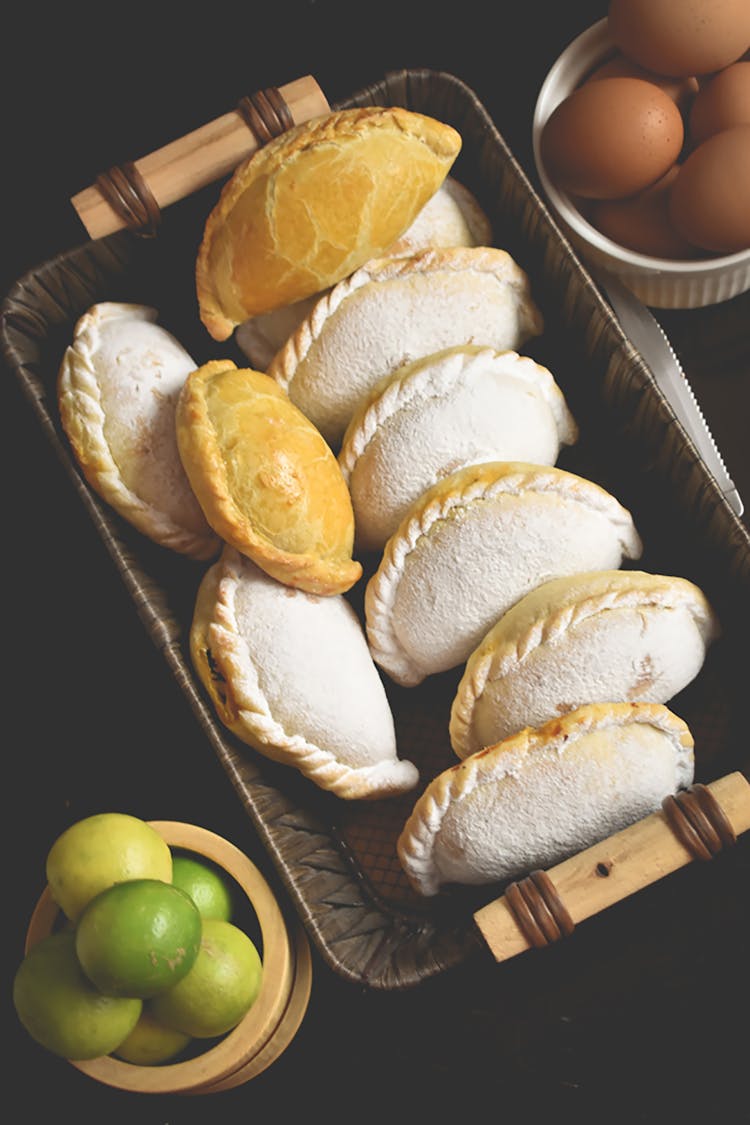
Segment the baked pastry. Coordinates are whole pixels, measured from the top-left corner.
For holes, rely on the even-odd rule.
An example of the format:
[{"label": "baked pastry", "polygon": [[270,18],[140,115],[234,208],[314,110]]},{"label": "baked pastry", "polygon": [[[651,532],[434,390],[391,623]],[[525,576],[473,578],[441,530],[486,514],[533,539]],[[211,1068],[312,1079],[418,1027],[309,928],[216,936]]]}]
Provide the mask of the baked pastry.
[{"label": "baked pastry", "polygon": [[196,286],[201,320],[214,339],[225,340],[240,323],[251,317],[315,294],[352,273],[368,259],[380,255],[404,232],[447,175],[461,147],[461,136],[450,126],[432,118],[397,107],[364,107],[338,111],[296,126],[263,146],[235,170],[206,222],[196,264]]},{"label": "baked pastry", "polygon": [[[385,255],[410,254],[431,247],[470,246],[491,245],[493,235],[490,221],[475,196],[462,184],[449,175],[423,207],[407,230],[385,251]],[[312,296],[246,320],[235,331],[235,342],[254,368],[265,371],[273,358],[322,296],[324,291]]]},{"label": "baked pastry", "polygon": [[451,708],[450,737],[454,751],[461,759],[528,726],[534,727],[587,703],[613,701],[668,702],[697,676],[705,660],[707,647],[718,634],[718,622],[702,590],[684,578],[621,570],[608,570],[574,575],[544,583],[516,603],[490,630],[468,661]]},{"label": "baked pastry", "polygon": [[354,524],[350,497],[335,457],[318,432],[273,380],[263,373],[239,369],[231,360],[211,361],[190,374],[177,401],[176,426],[179,452],[186,472],[207,519],[222,540],[253,560],[266,572],[286,584],[325,596],[348,590],[362,574],[361,565],[352,559]]},{"label": "baked pastry", "polygon": [[489,247],[427,249],[414,255],[389,257],[371,261],[324,296],[273,360],[267,371],[323,433],[330,445],[337,446],[354,412],[381,381],[392,375],[404,363],[459,344],[480,344],[500,350],[515,350],[542,330],[542,317],[531,298],[528,278],[506,251]]},{"label": "baked pastry", "polygon": [[528,728],[466,759],[437,776],[420,796],[397,842],[398,857],[413,887],[424,896],[434,895],[446,884],[492,884],[553,865],[658,810],[664,798],[692,784],[694,767],[693,738],[685,722],[659,703],[602,703],[586,705],[537,729]]},{"label": "baked pastry", "polygon": [[563,395],[550,372],[533,360],[513,352],[463,344],[404,365],[356,411],[345,433],[338,459],[353,500],[357,546],[363,550],[381,549],[419,496],[440,479],[467,465],[500,460],[519,460],[542,465],[555,464],[562,444],[571,444],[577,439],[577,428]]},{"label": "baked pastry", "polygon": [[206,521],[182,467],[175,438],[175,402],[188,375],[197,365],[173,335],[157,323],[158,310],[147,306],[106,301],[91,307],[76,323],[71,344],[66,349],[58,372],[57,397],[61,423],[80,467],[88,483],[103,500],[143,534],[160,545],[198,560],[216,556],[221,544]]},{"label": "baked pastry", "polygon": [[394,723],[384,689],[370,656],[360,622],[347,600],[341,596],[322,598],[280,584],[230,547],[225,547],[219,561],[209,568],[200,585],[190,633],[191,659],[221,721],[240,739],[268,758],[294,767],[318,786],[346,799],[383,797],[413,788],[419,775],[414,764],[397,759]]},{"label": "baked pastry", "polygon": [[629,512],[599,485],[564,470],[519,462],[493,462],[464,468],[435,484],[413,504],[399,528],[387,542],[380,565],[368,583],[365,594],[367,636],[376,662],[394,681],[407,687],[464,662],[495,622],[529,591],[551,578],[592,570],[619,568],[623,558],[637,558],[643,549]]}]

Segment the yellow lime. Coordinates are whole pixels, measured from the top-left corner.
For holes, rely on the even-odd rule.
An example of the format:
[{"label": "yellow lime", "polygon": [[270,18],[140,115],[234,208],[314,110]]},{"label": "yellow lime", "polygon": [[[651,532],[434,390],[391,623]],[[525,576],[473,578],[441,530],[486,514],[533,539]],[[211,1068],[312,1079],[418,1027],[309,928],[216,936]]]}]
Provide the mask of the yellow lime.
[{"label": "yellow lime", "polygon": [[204,919],[217,919],[229,921],[232,915],[232,897],[228,882],[215,868],[204,861],[200,861],[189,855],[173,854],[172,867],[173,865],[172,883],[186,892],[192,899]]},{"label": "yellow lime", "polygon": [[144,1006],[141,1016],[130,1035],[121,1043],[114,1053],[121,1059],[135,1065],[157,1065],[171,1060],[180,1054],[191,1041],[190,1036],[166,1027],[155,1020],[148,1009]]},{"label": "yellow lime", "polygon": [[98,990],[106,995],[148,998],[174,985],[188,973],[197,957],[200,945],[202,924],[198,909],[187,894],[170,883],[148,879],[119,883],[110,887],[91,900],[78,922],[75,941],[76,954],[85,973]]},{"label": "yellow lime", "polygon": [[52,1052],[67,1059],[80,1060],[95,1058],[113,1052],[130,1033],[138,1020],[142,1009],[142,1000],[134,998],[114,998],[101,995],[82,972],[75,953],[75,938],[72,932],[65,931],[45,937],[29,951],[16,972],[13,988],[13,999],[16,1012],[22,1024],[35,1041]]},{"label": "yellow lime", "polygon": [[151,1012],[158,1021],[195,1038],[209,1038],[222,1035],[236,1026],[253,1004],[260,989],[262,974],[261,959],[253,942],[241,929],[231,923],[220,920],[204,920],[200,952],[190,972],[174,987],[154,998],[151,1004]]},{"label": "yellow lime", "polygon": [[117,813],[102,813],[85,818],[73,824],[56,839],[47,855],[46,874],[52,897],[69,919],[77,921],[89,901],[108,886],[127,880],[149,878],[170,882],[172,871],[171,851],[160,835],[146,822],[127,814]]}]

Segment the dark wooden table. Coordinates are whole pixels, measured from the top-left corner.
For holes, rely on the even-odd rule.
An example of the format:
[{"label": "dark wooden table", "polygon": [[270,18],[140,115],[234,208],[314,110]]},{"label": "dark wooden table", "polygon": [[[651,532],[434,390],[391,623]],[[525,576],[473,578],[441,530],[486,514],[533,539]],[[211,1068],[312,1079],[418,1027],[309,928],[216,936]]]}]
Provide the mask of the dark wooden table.
[{"label": "dark wooden table", "polygon": [[[694,865],[578,928],[574,947],[524,955],[510,969],[482,960],[404,993],[372,993],[338,978],[315,954],[311,1006],[294,1044],[268,1071],[244,1087],[211,1098],[137,1097],[99,1086],[30,1042],[7,1003],[7,1100],[18,1120],[133,1121],[149,1125],[302,1118],[350,1120],[384,1110],[398,1122],[417,1110],[426,1121],[483,1115],[535,1122],[548,1112],[558,1121],[750,1120],[746,1088],[750,911],[748,842],[709,865]],[[537,89],[556,55],[576,34],[607,12],[605,2],[485,4],[466,0],[447,9],[433,3],[293,2],[260,16],[252,4],[131,6],[115,10],[72,4],[49,11],[17,10],[4,17],[4,235],[0,266],[3,292],[27,269],[86,240],[68,200],[107,166],[143,155],[226,111],[244,94],[312,72],[332,101],[397,68],[427,67],[455,74],[475,90],[532,180],[531,119]],[[141,624],[99,541],[10,378],[3,381],[4,533],[6,879],[11,875],[4,922],[10,938],[4,994],[21,955],[25,923],[44,882],[44,856],[55,835],[74,819],[100,810],[125,809],[143,817],[192,821],[219,832],[246,850],[273,883],[274,876],[234,792]],[[746,295],[720,307],[662,315],[741,494],[750,502],[747,426],[750,403],[750,302]],[[715,339],[722,338],[723,365],[715,364]],[[614,957],[607,936],[620,935]]]}]

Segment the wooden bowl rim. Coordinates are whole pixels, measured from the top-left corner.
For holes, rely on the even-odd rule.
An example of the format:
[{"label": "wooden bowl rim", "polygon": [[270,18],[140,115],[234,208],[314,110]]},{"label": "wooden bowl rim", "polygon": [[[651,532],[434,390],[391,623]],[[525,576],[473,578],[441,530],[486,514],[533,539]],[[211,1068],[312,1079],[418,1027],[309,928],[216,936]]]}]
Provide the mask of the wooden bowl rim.
[{"label": "wooden bowl rim", "polygon": [[[109,1056],[86,1060],[69,1060],[76,1069],[108,1085],[135,1092],[163,1093],[196,1092],[248,1071],[247,1078],[253,1075],[252,1061],[269,1046],[275,1034],[281,1034],[278,1052],[269,1052],[274,1059],[288,1044],[282,1040],[294,985],[297,959],[282,912],[265,878],[252,861],[233,844],[210,830],[176,821],[148,821],[170,846],[201,855],[219,865],[236,881],[246,895],[257,917],[263,941],[263,973],[260,991],[253,1005],[239,1024],[205,1052],[182,1062],[153,1066],[140,1066]],[[26,951],[50,932],[60,911],[46,886],[33,912],[26,935]],[[303,982],[299,987],[300,995],[305,995]],[[306,1000],[297,1027],[307,1006]]]}]

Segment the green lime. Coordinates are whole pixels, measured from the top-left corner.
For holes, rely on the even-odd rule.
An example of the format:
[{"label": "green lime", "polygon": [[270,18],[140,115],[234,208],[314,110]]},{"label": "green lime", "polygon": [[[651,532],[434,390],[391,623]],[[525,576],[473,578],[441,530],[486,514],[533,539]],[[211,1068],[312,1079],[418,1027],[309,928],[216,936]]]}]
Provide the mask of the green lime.
[{"label": "green lime", "polygon": [[209,1038],[222,1035],[237,1025],[251,1007],[259,992],[262,978],[261,959],[253,942],[243,931],[231,923],[220,920],[204,920],[200,951],[191,971],[172,988],[155,997],[151,1004],[151,1012],[158,1021],[195,1038]]},{"label": "green lime", "polygon": [[75,945],[77,956],[85,973],[100,992],[113,996],[134,996],[145,999],[173,986],[188,973],[196,959],[200,945],[202,924],[198,909],[187,894],[170,883],[149,879],[141,879],[117,884],[100,893],[89,903],[78,922]]},{"label": "green lime", "polygon": [[131,1032],[138,1020],[142,1009],[142,1000],[135,998],[119,998],[103,996],[94,987],[82,971],[75,953],[75,937],[72,932],[65,931],[45,937],[29,951],[16,972],[13,988],[13,999],[16,1012],[22,1024],[35,1041],[57,1055],[74,1060],[92,1059],[113,1052]]},{"label": "green lime", "polygon": [[109,886],[128,880],[148,878],[170,882],[172,873],[171,851],[161,836],[146,822],[127,814],[103,813],[85,818],[73,824],[56,839],[47,855],[46,874],[52,897],[69,919],[77,921],[89,901]]},{"label": "green lime", "polygon": [[140,1018],[132,1031],[114,1052],[118,1058],[135,1065],[156,1065],[172,1060],[184,1050],[191,1040],[190,1036],[166,1027],[156,1021],[148,1009],[144,1006]]},{"label": "green lime", "polygon": [[204,861],[200,861],[190,856],[179,854],[173,854],[172,865],[172,884],[181,888],[190,896],[204,919],[218,919],[226,921],[231,920],[233,905],[229,884],[215,868]]}]

